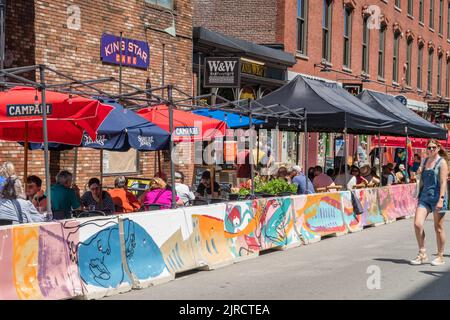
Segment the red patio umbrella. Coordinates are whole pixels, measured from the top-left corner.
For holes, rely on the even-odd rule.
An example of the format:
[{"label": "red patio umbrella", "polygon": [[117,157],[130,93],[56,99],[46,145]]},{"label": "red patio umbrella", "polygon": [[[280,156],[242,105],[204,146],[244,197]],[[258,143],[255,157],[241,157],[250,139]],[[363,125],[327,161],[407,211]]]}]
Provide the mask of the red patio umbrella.
[{"label": "red patio umbrella", "polygon": [[[59,143],[73,145],[81,145],[84,130],[94,139],[96,138],[97,129],[107,116],[114,108],[109,105],[104,105],[97,100],[85,98],[78,96],[71,97],[66,94],[50,91],[46,91],[48,138],[49,142]],[[11,141],[26,141],[40,143],[44,142],[43,131],[43,121],[42,112],[41,95],[35,88],[25,87],[16,87],[0,94],[0,139]]]},{"label": "red patio umbrella", "polygon": [[[227,126],[225,122],[203,116],[197,115],[193,113],[173,108],[173,125],[174,131],[172,134],[173,142],[190,141],[197,141],[208,140],[220,136],[225,136]],[[141,116],[169,132],[169,108],[165,105],[156,105],[158,106],[149,107],[138,110],[137,113]]]}]

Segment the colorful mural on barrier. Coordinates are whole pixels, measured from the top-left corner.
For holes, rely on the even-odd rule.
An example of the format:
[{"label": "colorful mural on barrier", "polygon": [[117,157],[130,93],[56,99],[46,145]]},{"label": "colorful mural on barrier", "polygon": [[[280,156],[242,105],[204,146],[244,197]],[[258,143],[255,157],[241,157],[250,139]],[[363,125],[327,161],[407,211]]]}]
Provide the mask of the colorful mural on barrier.
[{"label": "colorful mural on barrier", "polygon": [[355,193],[364,208],[364,213],[356,217],[353,213],[350,192],[330,193],[255,200],[132,214],[117,216],[67,220],[60,223],[33,224],[9,227],[0,227],[0,299],[65,299],[73,297],[97,298],[173,279],[176,273],[207,266],[213,268],[225,265],[246,257],[255,256],[262,250],[312,242],[320,240],[322,236],[360,230],[363,226],[385,222],[383,218],[392,219],[402,216],[414,214],[416,202],[413,196],[416,187],[412,184],[392,186],[387,188],[355,190]]},{"label": "colorful mural on barrier", "polygon": [[142,287],[171,280],[176,273],[196,268],[197,266],[192,247],[196,233],[194,232],[195,228],[189,226],[192,222],[187,222],[184,211],[180,209],[174,210],[166,210],[143,213],[137,213],[120,216],[120,219],[124,227],[124,234],[126,246],[126,257],[127,265],[132,276],[138,283],[138,287]]},{"label": "colorful mural on barrier", "polygon": [[294,206],[296,230],[300,230],[300,236],[303,242],[308,243],[320,240],[322,236],[345,233],[347,230],[343,218],[341,197],[339,193],[326,193],[324,194],[317,194],[305,196],[294,196]]},{"label": "colorful mural on barrier", "polygon": [[196,238],[194,249],[198,265],[206,265],[211,269],[230,264],[234,262],[234,257],[230,248],[227,237],[225,236],[224,221],[226,208],[226,204],[219,204],[204,206],[188,207],[184,209],[188,222],[191,218],[195,229],[198,228],[198,235]]},{"label": "colorful mural on barrier", "polygon": [[360,215],[361,223],[363,227],[365,226],[376,225],[385,223],[384,217],[381,213],[378,200],[378,188],[374,188],[372,189],[359,189],[352,191],[356,196],[359,200],[364,210],[363,214]]},{"label": "colorful mural on barrier", "polygon": [[392,221],[402,217],[411,216],[415,214],[417,204],[417,200],[413,198],[413,193],[415,188],[415,184],[402,184],[400,185],[395,185],[388,187],[383,187],[378,189],[379,203],[381,212],[383,216],[386,221]]},{"label": "colorful mural on barrier", "polygon": [[91,218],[65,221],[63,224],[66,240],[70,254],[71,259],[77,264],[80,277],[82,281],[84,295],[88,298],[98,298],[109,295],[131,290],[131,280],[125,271],[122,262],[122,257],[119,233],[118,217],[97,217]]},{"label": "colorful mural on barrier", "polygon": [[69,259],[69,254],[64,239],[62,225],[58,223],[48,223],[44,225],[23,225],[0,229],[0,300],[19,299],[65,299],[74,297],[82,294],[78,271],[75,263]]},{"label": "colorful mural on barrier", "polygon": [[363,226],[362,221],[362,215],[356,215],[354,212],[352,203],[351,192],[349,191],[348,191],[341,192],[342,209],[343,211],[344,222],[350,232],[356,232],[362,230]]}]

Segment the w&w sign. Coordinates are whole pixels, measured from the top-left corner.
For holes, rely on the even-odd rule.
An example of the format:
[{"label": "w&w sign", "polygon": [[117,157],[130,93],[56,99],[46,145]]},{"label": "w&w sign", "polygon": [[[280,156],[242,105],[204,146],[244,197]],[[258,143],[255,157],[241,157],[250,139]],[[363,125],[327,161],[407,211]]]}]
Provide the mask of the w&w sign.
[{"label": "w&w sign", "polygon": [[204,87],[217,87],[236,88],[240,87],[240,58],[230,57],[231,58],[221,57],[205,57]]}]

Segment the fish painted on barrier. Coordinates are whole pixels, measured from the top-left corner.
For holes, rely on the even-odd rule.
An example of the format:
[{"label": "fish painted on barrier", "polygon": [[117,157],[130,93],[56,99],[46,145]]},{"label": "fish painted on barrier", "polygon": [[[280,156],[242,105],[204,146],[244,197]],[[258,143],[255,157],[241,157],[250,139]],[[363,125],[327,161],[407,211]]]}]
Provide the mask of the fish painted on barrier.
[{"label": "fish painted on barrier", "polygon": [[319,194],[304,196],[298,196],[294,197],[294,207],[296,223],[296,229],[300,231],[302,240],[307,243],[319,240],[321,236],[340,233],[345,233],[347,230],[343,219],[340,193],[327,193],[325,194]]}]

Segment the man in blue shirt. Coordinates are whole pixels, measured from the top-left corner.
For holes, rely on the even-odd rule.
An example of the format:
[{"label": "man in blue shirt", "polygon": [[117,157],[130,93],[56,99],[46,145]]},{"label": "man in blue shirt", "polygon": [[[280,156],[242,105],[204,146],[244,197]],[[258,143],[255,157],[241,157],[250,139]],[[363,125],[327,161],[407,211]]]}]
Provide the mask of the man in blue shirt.
[{"label": "man in blue shirt", "polygon": [[296,185],[297,185],[297,194],[311,194],[316,193],[314,189],[313,184],[310,179],[305,176],[299,166],[293,166],[291,170],[297,173],[292,179],[292,183]]}]

